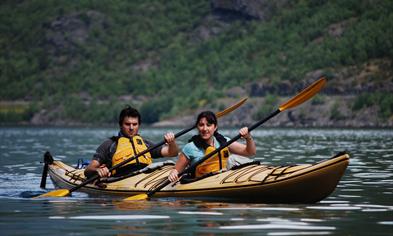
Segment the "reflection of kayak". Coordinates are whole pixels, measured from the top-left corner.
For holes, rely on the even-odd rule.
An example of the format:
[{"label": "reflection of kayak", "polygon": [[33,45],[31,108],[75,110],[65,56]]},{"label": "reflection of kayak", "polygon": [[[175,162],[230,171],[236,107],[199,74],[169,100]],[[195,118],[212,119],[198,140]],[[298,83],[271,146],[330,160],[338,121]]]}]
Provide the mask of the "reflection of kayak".
[{"label": "reflection of kayak", "polygon": [[[286,166],[268,166],[255,163],[249,163],[231,170],[203,177],[195,181],[184,181],[169,185],[155,193],[154,197],[181,197],[199,199],[205,198],[219,200],[227,200],[243,202],[278,203],[313,203],[323,199],[333,192],[349,163],[349,154],[341,153],[334,157],[314,164],[305,164]],[[129,196],[145,193],[159,185],[167,176],[173,167],[173,163],[162,163],[151,168],[147,168],[126,178],[109,179],[98,184],[88,184],[79,190],[93,194],[111,194]],[[49,167],[49,174],[56,187],[70,189],[85,180],[84,169],[78,169],[65,164],[60,161],[54,161]]]}]

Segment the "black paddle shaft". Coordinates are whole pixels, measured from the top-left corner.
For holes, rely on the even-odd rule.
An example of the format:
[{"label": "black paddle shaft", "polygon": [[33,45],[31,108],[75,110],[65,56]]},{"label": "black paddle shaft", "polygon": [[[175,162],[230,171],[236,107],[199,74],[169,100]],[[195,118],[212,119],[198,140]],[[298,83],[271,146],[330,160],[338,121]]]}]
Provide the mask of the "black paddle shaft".
[{"label": "black paddle shaft", "polygon": [[43,169],[42,175],[41,177],[40,188],[45,189],[46,187],[46,181],[49,165],[50,164],[45,163]]},{"label": "black paddle shaft", "polygon": [[[109,172],[111,172],[116,169],[147,153],[165,144],[167,142],[164,140],[159,143],[158,143],[151,147],[141,152],[136,155],[121,162],[113,166],[109,169]],[[97,174],[94,175],[94,176],[81,183],[80,185],[75,186],[68,191],[72,192],[100,178],[101,177]],[[183,130],[175,134],[175,138],[176,138],[188,132],[196,127],[195,125],[191,127]]]},{"label": "black paddle shaft", "polygon": [[46,187],[46,180],[49,167],[49,165],[53,163],[53,160],[54,162],[52,155],[48,152],[50,151],[46,151],[44,155],[44,165],[42,175],[41,177],[40,188],[45,189]]},{"label": "black paddle shaft", "polygon": [[[214,155],[230,145],[242,137],[239,133],[238,135],[228,141],[227,141],[225,145],[221,146],[205,156],[201,159],[178,174],[178,176],[181,176],[193,169]],[[278,108],[276,111],[272,113],[267,117],[257,122],[248,128],[249,133],[250,132],[276,115],[281,112]],[[165,187],[166,186],[172,182],[168,179],[166,179],[163,183],[153,190],[152,190],[146,194],[150,197],[158,191]]]}]

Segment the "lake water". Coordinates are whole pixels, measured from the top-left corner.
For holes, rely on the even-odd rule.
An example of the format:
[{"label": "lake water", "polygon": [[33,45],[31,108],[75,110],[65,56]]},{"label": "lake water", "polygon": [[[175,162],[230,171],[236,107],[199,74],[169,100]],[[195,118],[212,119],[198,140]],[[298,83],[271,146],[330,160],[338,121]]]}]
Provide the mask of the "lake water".
[{"label": "lake water", "polygon": [[[80,157],[88,161],[97,147],[105,138],[116,134],[116,129],[66,128],[54,128],[0,127],[0,235],[148,235],[153,234],[174,235],[208,235],[223,234],[238,235],[242,234],[253,235],[393,235],[393,130],[311,129],[267,129],[261,127],[253,132],[258,148],[256,158],[266,164],[281,165],[300,163],[314,163],[331,156],[340,151],[347,150],[351,157],[348,169],[334,192],[327,198],[315,204],[253,204],[199,201],[183,199],[152,199],[148,201],[124,202],[119,198],[107,197],[93,198],[83,193],[75,192],[72,197],[49,199],[32,199],[25,196],[29,193],[44,193],[39,187],[42,170],[42,157],[45,151],[49,150],[55,158],[74,165]],[[164,129],[143,128],[142,132],[143,136],[153,141],[161,141]],[[227,136],[232,137],[236,136],[236,130],[221,130]],[[182,147],[192,133],[178,139]],[[47,189],[52,190],[53,186],[48,177]],[[174,129],[175,133],[181,129]]]}]

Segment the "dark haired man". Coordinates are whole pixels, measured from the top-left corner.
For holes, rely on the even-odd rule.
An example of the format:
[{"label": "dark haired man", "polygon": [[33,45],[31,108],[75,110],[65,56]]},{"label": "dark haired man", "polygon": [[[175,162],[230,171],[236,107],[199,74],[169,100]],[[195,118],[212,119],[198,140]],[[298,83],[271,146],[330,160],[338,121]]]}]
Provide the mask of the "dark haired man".
[{"label": "dark haired man", "polygon": [[175,137],[173,133],[168,131],[164,136],[166,143],[165,145],[155,149],[150,152],[145,154],[117,169],[110,173],[109,168],[119,163],[128,158],[132,157],[154,145],[154,144],[149,141],[142,138],[138,133],[141,122],[141,117],[139,112],[135,109],[127,105],[120,113],[119,118],[119,124],[120,130],[118,136],[111,137],[100,145],[97,149],[92,160],[85,170],[85,176],[90,177],[97,173],[100,177],[119,176],[141,169],[152,163],[152,158],[169,157],[177,156],[179,150],[175,141]]}]

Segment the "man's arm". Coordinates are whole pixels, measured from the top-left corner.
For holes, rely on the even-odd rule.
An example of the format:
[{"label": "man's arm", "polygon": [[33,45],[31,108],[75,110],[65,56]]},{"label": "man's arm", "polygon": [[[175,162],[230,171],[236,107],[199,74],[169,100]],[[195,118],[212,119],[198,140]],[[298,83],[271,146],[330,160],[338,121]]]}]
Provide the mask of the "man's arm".
[{"label": "man's arm", "polygon": [[174,133],[170,132],[169,132],[164,135],[164,139],[166,140],[166,144],[162,147],[161,151],[161,155],[165,157],[173,157],[178,155],[179,150],[178,146],[176,142]]},{"label": "man's arm", "polygon": [[107,140],[98,147],[95,154],[94,155],[92,160],[86,168],[84,173],[87,178],[91,177],[95,174],[97,174],[101,177],[106,177],[110,176],[110,173],[108,168],[106,164],[107,160],[111,158],[110,150],[110,146],[113,144],[113,140]]},{"label": "man's arm", "polygon": [[89,178],[93,176],[94,174],[98,174],[101,177],[109,177],[111,174],[105,164],[102,164],[102,165],[96,160],[92,160],[87,167],[84,172],[85,176]]}]

